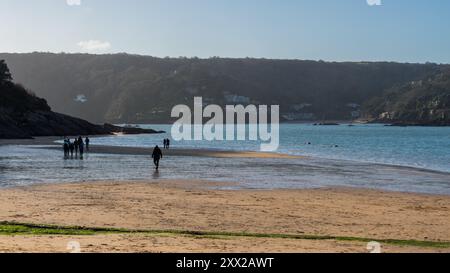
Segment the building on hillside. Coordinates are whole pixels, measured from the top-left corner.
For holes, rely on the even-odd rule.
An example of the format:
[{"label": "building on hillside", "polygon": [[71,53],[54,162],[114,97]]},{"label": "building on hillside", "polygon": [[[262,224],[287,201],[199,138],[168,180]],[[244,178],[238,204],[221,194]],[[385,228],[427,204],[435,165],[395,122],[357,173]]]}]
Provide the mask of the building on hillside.
[{"label": "building on hillside", "polygon": [[227,103],[232,104],[250,104],[251,100],[249,97],[237,95],[235,94],[225,94],[224,96]]}]

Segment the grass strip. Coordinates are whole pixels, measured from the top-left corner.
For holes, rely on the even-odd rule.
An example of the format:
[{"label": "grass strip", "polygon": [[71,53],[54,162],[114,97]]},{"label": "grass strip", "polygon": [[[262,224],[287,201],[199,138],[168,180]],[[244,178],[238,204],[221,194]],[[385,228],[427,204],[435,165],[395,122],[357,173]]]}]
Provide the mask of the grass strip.
[{"label": "grass strip", "polygon": [[260,238],[285,239],[304,240],[329,240],[366,243],[373,241],[390,245],[405,246],[440,248],[450,248],[450,242],[442,241],[399,240],[397,239],[376,239],[356,237],[307,235],[258,233],[234,232],[195,231],[179,230],[137,230],[114,228],[97,228],[69,226],[43,225],[9,222],[0,222],[0,235],[55,235],[78,236],[88,236],[106,234],[139,234],[162,235],[169,235],[188,236],[202,238],[214,238],[223,239],[235,237]]}]

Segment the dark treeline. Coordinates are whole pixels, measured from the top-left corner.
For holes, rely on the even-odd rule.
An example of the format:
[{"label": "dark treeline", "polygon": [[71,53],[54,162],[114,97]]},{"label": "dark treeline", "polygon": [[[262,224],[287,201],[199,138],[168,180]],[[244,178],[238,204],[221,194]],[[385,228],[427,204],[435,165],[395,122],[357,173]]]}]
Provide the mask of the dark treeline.
[{"label": "dark treeline", "polygon": [[13,78],[5,61],[0,59],[0,107],[8,108],[13,109],[16,113],[21,113],[27,110],[40,110],[49,111],[50,107],[48,106],[46,101],[37,97],[22,86],[18,84],[12,82]]}]

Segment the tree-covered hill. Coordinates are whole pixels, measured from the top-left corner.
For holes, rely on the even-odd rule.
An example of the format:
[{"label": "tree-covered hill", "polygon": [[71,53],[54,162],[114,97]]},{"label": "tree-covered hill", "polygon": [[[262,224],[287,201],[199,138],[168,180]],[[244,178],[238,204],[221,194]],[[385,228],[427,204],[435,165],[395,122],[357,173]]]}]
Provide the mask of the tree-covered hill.
[{"label": "tree-covered hill", "polygon": [[379,96],[393,86],[419,80],[441,72],[444,66],[433,64],[367,63],[344,63],[286,60],[248,59],[232,59],[212,58],[208,59],[186,58],[159,58],[122,54],[104,55],[31,53],[29,54],[0,54],[0,58],[7,61],[17,81],[32,89],[37,95],[46,99],[55,111],[80,117],[95,122],[136,123],[163,122],[168,121],[172,107],[177,104],[193,104],[193,96],[202,96],[205,102],[223,105],[237,103],[280,104],[283,118],[289,120],[353,119],[358,117],[361,110],[360,106],[371,98]]}]

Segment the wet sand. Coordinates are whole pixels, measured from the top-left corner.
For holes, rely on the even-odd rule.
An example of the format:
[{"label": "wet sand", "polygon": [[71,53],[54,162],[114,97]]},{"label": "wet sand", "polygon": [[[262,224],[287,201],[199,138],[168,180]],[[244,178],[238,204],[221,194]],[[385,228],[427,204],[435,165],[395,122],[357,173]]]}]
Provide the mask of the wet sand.
[{"label": "wet sand", "polygon": [[[303,157],[276,153],[243,151],[227,151],[208,149],[171,149],[167,150],[163,150],[163,156],[178,156],[201,157],[226,158],[262,158],[285,159],[294,159],[305,158]],[[90,147],[90,153],[108,154],[123,155],[151,155],[154,148],[132,147],[104,146],[95,145]],[[57,146],[53,147],[48,147],[43,149],[55,149],[60,150],[61,148]]]},{"label": "wet sand", "polygon": [[[202,157],[227,158],[263,158],[286,159],[296,159],[303,158],[305,157],[274,153],[262,152],[240,151],[229,151],[210,149],[170,149],[162,151],[165,156],[179,156]],[[98,145],[90,145],[90,153],[125,155],[151,155],[154,148],[134,147],[103,146]],[[54,143],[62,138],[54,137],[39,137],[34,139],[4,140],[0,140],[0,145],[23,145],[46,146],[41,149],[48,149],[61,150],[61,146]]]},{"label": "wet sand", "polygon": [[27,139],[0,139],[0,146],[3,145],[54,145],[54,142],[63,138],[61,137],[35,137],[37,138]]},{"label": "wet sand", "polygon": [[[279,190],[262,191],[250,190],[232,191],[210,190],[217,182],[173,180],[155,182],[102,182],[46,185],[0,190],[0,221],[71,226],[127,228],[137,230],[174,230],[220,232],[237,232],[275,234],[290,234],[324,236],[343,236],[376,239],[394,239],[428,241],[450,241],[450,196],[444,196],[385,192],[355,189]],[[177,235],[114,234],[89,236],[0,236],[0,251],[25,252],[64,252],[68,241],[75,238],[89,252],[367,252],[365,242],[345,242],[334,240],[299,240],[294,239],[231,237],[223,238],[200,238]],[[383,245],[383,250],[389,252],[450,252],[450,249],[388,245]]]}]

